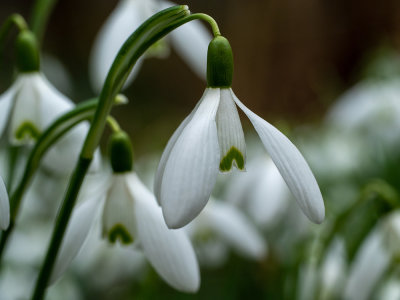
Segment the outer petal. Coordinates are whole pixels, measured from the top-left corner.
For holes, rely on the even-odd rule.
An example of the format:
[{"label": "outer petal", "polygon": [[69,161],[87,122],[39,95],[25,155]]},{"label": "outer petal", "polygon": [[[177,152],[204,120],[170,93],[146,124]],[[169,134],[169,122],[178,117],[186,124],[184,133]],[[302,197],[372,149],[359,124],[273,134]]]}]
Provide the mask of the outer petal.
[{"label": "outer petal", "polygon": [[[175,50],[185,61],[198,76],[204,80],[206,79],[207,53],[209,43],[212,39],[212,35],[200,21],[193,21],[187,23],[175,30],[170,34]],[[166,8],[177,4],[167,1],[160,1],[160,5],[161,9]]]},{"label": "outer petal", "polygon": [[295,146],[278,130],[270,124],[252,112],[234,95],[233,91],[231,91],[236,103],[244,112],[249,118],[261,139],[265,147],[297,201],[300,207],[310,220],[316,223],[320,223],[324,220],[325,210],[323,200],[320,190],[313,174],[304,158]]},{"label": "outer petal", "polygon": [[8,194],[2,178],[0,176],[0,229],[5,230],[8,228],[10,220],[10,211]]},{"label": "outer petal", "polygon": [[53,284],[55,282],[60,278],[76,255],[77,255],[83,244],[88,234],[95,216],[98,211],[100,204],[104,201],[105,195],[99,197],[98,193],[95,193],[90,199],[86,200],[79,205],[78,206],[73,213],[63,240],[60,252],[59,253],[52,274],[49,285]]},{"label": "outer petal", "polygon": [[[119,50],[125,41],[134,31],[147,17],[144,5],[145,5],[147,1],[130,1],[122,0],[117,6],[101,29],[94,43],[90,59],[89,70],[90,77],[93,88],[97,91],[100,91],[102,87],[107,74]],[[142,59],[139,59],[131,74],[128,78],[125,85],[128,85],[134,78],[141,65]]]},{"label": "outer petal", "polygon": [[169,228],[178,228],[185,225],[198,215],[206,204],[210,196],[215,183],[218,172],[219,156],[219,150],[217,132],[215,117],[219,101],[220,89],[206,89],[198,108],[176,141],[172,148],[164,170],[161,185],[160,201],[163,209],[163,214]]},{"label": "outer petal", "polygon": [[182,132],[192,118],[198,107],[200,102],[199,102],[190,114],[186,117],[175,131],[169,140],[163,152],[155,175],[154,182],[154,193],[160,206],[161,188],[162,178],[164,174],[166,164],[169,158],[171,151]]},{"label": "outer petal", "polygon": [[115,242],[119,238],[122,243],[129,244],[133,242],[135,231],[135,224],[133,210],[134,212],[134,203],[128,188],[127,180],[127,176],[124,172],[123,174],[113,174],[113,182],[110,190],[107,196],[103,213],[103,237],[107,237],[111,242]]},{"label": "outer petal", "polygon": [[130,191],[135,201],[135,210],[137,235],[139,239],[145,255],[157,271],[163,278],[167,282],[173,287],[182,291],[191,292],[195,292],[198,290],[200,283],[199,269],[192,245],[183,230],[171,230],[167,228],[162,216],[161,209],[157,205],[153,195],[141,182],[133,172],[128,178]]},{"label": "outer petal", "polygon": [[267,253],[267,245],[261,234],[257,230],[240,211],[233,206],[220,201],[212,201],[205,211],[209,225],[220,237],[222,239],[243,254],[250,258],[259,260],[264,258]]},{"label": "outer petal", "polygon": [[233,165],[240,169],[244,170],[246,151],[246,146],[244,138],[244,135],[240,120],[236,106],[229,89],[221,89],[221,98],[216,117],[221,157],[220,168],[221,171],[229,171]]}]

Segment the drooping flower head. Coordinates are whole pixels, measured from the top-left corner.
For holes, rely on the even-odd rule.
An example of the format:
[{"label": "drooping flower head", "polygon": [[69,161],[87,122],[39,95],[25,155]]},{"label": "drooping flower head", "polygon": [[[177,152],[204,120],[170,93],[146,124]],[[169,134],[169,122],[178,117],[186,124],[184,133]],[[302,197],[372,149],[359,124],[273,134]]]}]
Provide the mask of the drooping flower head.
[{"label": "drooping flower head", "polygon": [[[8,144],[15,146],[30,145],[34,143],[42,132],[57,118],[74,107],[74,103],[60,92],[48,81],[40,70],[40,64],[38,47],[35,36],[29,31],[23,31],[18,35],[16,44],[17,58],[17,64],[19,72],[16,80],[10,88],[0,96],[0,136],[7,135]],[[88,129],[88,124],[79,124],[71,130],[56,143],[48,152],[43,162],[46,168],[58,172],[64,172],[72,167],[78,156],[81,144],[82,145]]]},{"label": "drooping flower head", "polygon": [[102,237],[113,243],[119,243],[126,246],[136,245],[141,249],[146,257],[163,279],[176,289],[187,292],[194,292],[198,290],[200,283],[199,267],[191,243],[183,230],[169,230],[162,216],[161,209],[157,205],[154,195],[147,189],[132,169],[132,148],[128,136],[123,131],[112,134],[110,157],[113,170],[113,174],[104,180],[97,180],[94,186],[87,195],[87,199],[78,206],[73,214],[62,245],[52,276],[52,282],[58,279],[68,266],[72,259],[76,256],[87,236],[96,213],[101,208]]},{"label": "drooping flower head", "polygon": [[196,217],[204,207],[209,199],[219,172],[228,172],[234,166],[242,171],[245,167],[246,155],[244,135],[236,105],[247,115],[257,132],[263,144],[304,213],[314,222],[319,223],[324,219],[324,203],[317,183],[307,163],[296,147],[277,129],[247,108],[236,96],[231,89],[233,70],[233,57],[231,48],[227,39],[221,36],[217,36],[211,42],[208,49],[207,72],[207,87],[201,99],[193,111],[181,124],[170,139],[163,153],[156,175],[154,188],[157,199],[162,208],[167,225],[171,228],[178,228],[184,226]]}]

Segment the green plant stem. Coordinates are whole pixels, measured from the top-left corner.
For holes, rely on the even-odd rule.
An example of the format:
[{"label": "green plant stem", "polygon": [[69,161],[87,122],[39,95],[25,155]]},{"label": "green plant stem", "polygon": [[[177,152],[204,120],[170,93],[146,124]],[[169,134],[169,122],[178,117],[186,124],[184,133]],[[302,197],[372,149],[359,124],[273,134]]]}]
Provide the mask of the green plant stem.
[{"label": "green plant stem", "polygon": [[43,265],[41,269],[32,299],[43,299],[48,280],[53,268],[54,262],[58,253],[59,246],[61,243],[71,214],[74,206],[81,186],[92,159],[84,158],[80,157],[70,181],[70,184],[67,191],[66,197],[64,197],[70,201],[64,201],[57,219],[56,224],[50,245]]},{"label": "green plant stem", "polygon": [[111,109],[111,100],[122,87],[125,82],[138,58],[153,44],[173,30],[182,25],[192,20],[201,18],[204,19],[204,15],[196,15],[190,16],[186,6],[175,6],[162,11],[154,15],[142,24],[127,40],[121,48],[109,71],[99,98],[99,103],[93,120],[86,139],[81,151],[80,158],[77,164],[65,196],[62,207],[57,218],[56,226],[53,232],[49,248],[39,275],[32,298],[34,300],[43,299],[48,282],[51,275],[56,258],[74,205],[94,152],[98,145],[101,137]]},{"label": "green plant stem", "polygon": [[220,36],[221,35],[217,22],[210,16],[206,14],[202,13],[196,13],[189,16],[193,18],[194,19],[198,19],[203,20],[209,23],[212,29],[214,37]]},{"label": "green plant stem", "polygon": [[58,0],[37,0],[35,3],[31,16],[30,22],[31,28],[37,39],[40,45],[43,38],[43,37],[48,20],[53,9],[57,1]]}]

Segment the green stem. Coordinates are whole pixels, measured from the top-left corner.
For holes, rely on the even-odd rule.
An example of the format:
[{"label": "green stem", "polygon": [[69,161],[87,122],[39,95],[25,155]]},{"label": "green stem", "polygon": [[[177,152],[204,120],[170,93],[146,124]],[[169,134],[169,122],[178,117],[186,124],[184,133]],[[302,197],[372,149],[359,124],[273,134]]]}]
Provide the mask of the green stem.
[{"label": "green stem", "polygon": [[7,189],[8,191],[12,191],[13,184],[15,175],[15,170],[17,167],[18,160],[20,147],[16,146],[10,146],[9,149],[8,154],[9,152],[8,159],[9,163],[8,170],[7,185]]},{"label": "green stem", "polygon": [[56,257],[58,253],[59,246],[61,243],[71,214],[74,206],[81,186],[92,159],[84,158],[80,157],[78,161],[70,182],[65,199],[69,199],[69,201],[64,201],[57,219],[56,224],[50,245],[43,265],[39,274],[38,280],[36,283],[36,287],[32,299],[43,299],[50,274],[51,274]]},{"label": "green stem", "polygon": [[109,115],[107,118],[107,123],[113,132],[117,132],[121,131],[121,129],[117,121],[116,120],[116,119]]},{"label": "green stem", "polygon": [[35,3],[31,16],[30,22],[31,28],[35,35],[40,45],[43,37],[48,20],[53,9],[57,1],[58,0],[37,0]]},{"label": "green stem", "polygon": [[200,19],[205,21],[209,23],[212,29],[214,37],[220,36],[221,35],[217,22],[210,16],[206,14],[202,13],[195,13],[197,14],[192,14],[190,17],[194,19]]},{"label": "green stem", "polygon": [[53,232],[49,248],[47,253],[36,284],[32,299],[35,300],[43,299],[48,282],[51,275],[56,258],[74,205],[94,152],[98,145],[112,107],[112,100],[122,87],[125,82],[138,58],[153,44],[173,30],[182,25],[192,20],[201,18],[204,19],[204,15],[196,15],[190,16],[186,6],[176,6],[164,10],[154,15],[142,24],[127,40],[121,48],[110,69],[99,97],[99,103],[93,120],[86,139],[81,151],[80,158],[77,164],[64,199],[63,205],[57,218],[57,224]]}]

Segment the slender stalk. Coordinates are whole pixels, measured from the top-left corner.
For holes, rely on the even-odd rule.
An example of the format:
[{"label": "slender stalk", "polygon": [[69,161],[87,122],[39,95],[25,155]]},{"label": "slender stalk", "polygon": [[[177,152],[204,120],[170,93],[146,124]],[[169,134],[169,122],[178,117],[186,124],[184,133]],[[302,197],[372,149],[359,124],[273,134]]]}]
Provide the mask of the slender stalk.
[{"label": "slender stalk", "polygon": [[212,29],[214,37],[220,36],[221,35],[217,22],[210,16],[206,14],[202,13],[195,13],[197,14],[192,14],[190,17],[194,19],[200,19],[205,21],[209,23]]},{"label": "slender stalk", "polygon": [[40,44],[41,44],[47,23],[51,13],[57,1],[58,0],[37,0],[35,3],[31,16],[30,22],[31,28],[37,39],[39,43]]},{"label": "slender stalk", "polygon": [[204,19],[204,15],[198,15],[190,16],[186,6],[175,6],[160,12],[154,15],[145,22],[130,36],[121,48],[111,67],[100,95],[98,106],[88,134],[84,144],[82,148],[80,158],[77,164],[69,185],[62,207],[58,216],[56,226],[53,232],[49,248],[39,275],[32,298],[34,300],[43,299],[48,282],[51,275],[56,258],[74,205],[94,152],[98,145],[101,137],[111,109],[111,100],[122,87],[138,58],[153,44],[173,30],[189,21],[200,18]]},{"label": "slender stalk", "polygon": [[64,201],[57,219],[56,224],[48,252],[47,252],[45,260],[40,272],[34,293],[32,299],[43,299],[48,281],[50,275],[52,271],[54,262],[58,253],[59,246],[61,243],[71,214],[74,206],[81,186],[92,159],[84,158],[80,157],[70,181],[70,184],[67,191],[66,197],[64,197],[70,201]]}]

